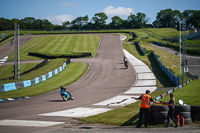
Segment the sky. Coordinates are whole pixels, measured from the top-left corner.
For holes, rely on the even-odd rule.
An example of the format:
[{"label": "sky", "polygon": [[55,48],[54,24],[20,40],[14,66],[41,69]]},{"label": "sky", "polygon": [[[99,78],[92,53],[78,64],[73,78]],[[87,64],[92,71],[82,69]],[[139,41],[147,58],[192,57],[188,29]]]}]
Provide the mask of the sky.
[{"label": "sky", "polygon": [[70,22],[78,17],[87,15],[89,16],[89,20],[93,17],[95,13],[104,12],[108,17],[108,22],[111,22],[111,18],[114,16],[118,16],[125,20],[131,13],[136,14],[139,12],[145,13],[149,19],[149,23],[152,23],[156,18],[157,13],[161,10],[170,8],[173,10],[178,10],[182,12],[185,10],[200,10],[200,0],[0,0],[0,17],[4,18],[9,19],[15,18],[22,19],[26,17],[33,17],[37,19],[47,19],[54,24],[61,24],[66,21],[70,21]]}]

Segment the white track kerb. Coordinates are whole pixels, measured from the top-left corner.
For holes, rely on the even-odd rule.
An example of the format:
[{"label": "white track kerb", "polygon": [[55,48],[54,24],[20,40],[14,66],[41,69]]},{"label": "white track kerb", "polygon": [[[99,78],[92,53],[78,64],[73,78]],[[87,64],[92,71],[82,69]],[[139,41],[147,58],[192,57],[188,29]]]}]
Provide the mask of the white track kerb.
[{"label": "white track kerb", "polygon": [[[156,79],[154,75],[145,63],[144,63],[135,57],[125,50],[123,50],[125,55],[127,58],[129,62],[129,64],[131,64],[135,70],[136,74],[136,81],[131,88],[122,94],[106,100],[92,105],[88,105],[87,107],[81,107],[64,110],[55,112],[51,112],[42,114],[37,114],[41,116],[68,117],[86,117],[106,112],[112,110],[112,107],[122,107],[129,104],[136,102],[136,100],[130,98],[133,97],[131,96],[138,97],[142,94],[144,94],[147,89],[151,91],[151,92],[156,90]],[[35,121],[27,120],[29,121],[21,120],[2,120],[1,122],[0,120],[0,125],[25,126],[24,125],[24,123],[27,123],[26,126],[41,127],[46,127],[54,125],[62,124],[62,122],[39,121]],[[127,37],[121,36],[121,39],[125,39]]]}]

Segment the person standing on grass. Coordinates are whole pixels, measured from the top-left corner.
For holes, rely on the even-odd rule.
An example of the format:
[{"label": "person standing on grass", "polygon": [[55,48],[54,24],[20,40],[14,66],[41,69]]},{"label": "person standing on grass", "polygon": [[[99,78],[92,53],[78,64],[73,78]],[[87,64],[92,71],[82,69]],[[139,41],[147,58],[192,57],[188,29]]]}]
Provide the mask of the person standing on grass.
[{"label": "person standing on grass", "polygon": [[175,106],[175,98],[173,93],[170,93],[170,101],[169,102],[165,102],[167,105],[169,109],[167,117],[167,123],[165,127],[169,127],[169,124],[171,118],[175,124],[176,129],[178,126],[176,119],[174,118]]},{"label": "person standing on grass", "polygon": [[139,115],[139,122],[137,126],[135,127],[139,128],[141,127],[143,115],[143,113],[145,118],[145,122],[144,125],[145,123],[145,128],[149,127],[148,126],[149,117],[150,113],[150,102],[160,103],[158,102],[153,100],[151,96],[150,95],[150,90],[146,90],[146,94],[141,95],[139,98],[131,97],[133,99],[137,100],[141,100],[141,105]]}]

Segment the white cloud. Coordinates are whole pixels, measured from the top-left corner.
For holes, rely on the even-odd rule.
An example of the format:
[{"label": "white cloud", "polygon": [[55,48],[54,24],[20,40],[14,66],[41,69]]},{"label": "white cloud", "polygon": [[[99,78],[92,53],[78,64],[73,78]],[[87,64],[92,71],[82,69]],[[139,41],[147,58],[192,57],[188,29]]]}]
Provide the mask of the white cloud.
[{"label": "white cloud", "polygon": [[113,6],[109,6],[105,8],[103,12],[107,14],[105,15],[111,16],[109,17],[118,16],[124,18],[129,16],[131,12],[132,13],[134,14],[134,12],[132,8],[128,8],[120,7],[114,8]]},{"label": "white cloud", "polygon": [[71,22],[73,20],[73,16],[68,14],[62,14],[64,15],[59,15],[54,17],[50,16],[46,17],[47,18],[44,18],[48,20],[54,24],[62,25],[61,24],[63,23],[61,22],[70,21]]}]

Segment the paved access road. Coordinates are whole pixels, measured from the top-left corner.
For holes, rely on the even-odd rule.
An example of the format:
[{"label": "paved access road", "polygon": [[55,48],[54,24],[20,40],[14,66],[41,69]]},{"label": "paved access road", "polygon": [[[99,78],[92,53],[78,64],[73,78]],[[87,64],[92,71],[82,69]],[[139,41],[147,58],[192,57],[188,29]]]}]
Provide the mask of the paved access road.
[{"label": "paved access road", "polygon": [[[200,77],[200,57],[193,56],[187,55],[186,56],[188,69],[191,74],[196,75]],[[153,44],[152,45],[154,46],[170,53],[174,55],[175,55],[179,56],[179,52],[176,51],[169,48],[160,46]]]}]

